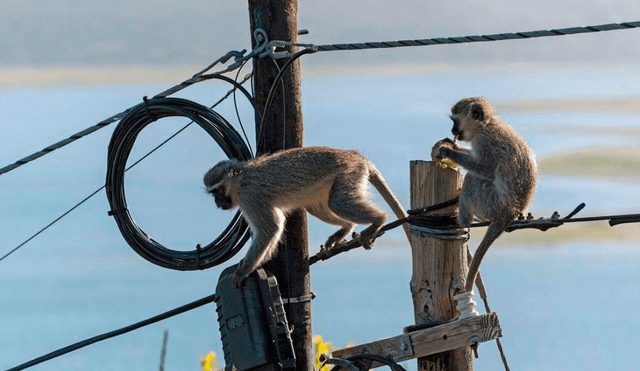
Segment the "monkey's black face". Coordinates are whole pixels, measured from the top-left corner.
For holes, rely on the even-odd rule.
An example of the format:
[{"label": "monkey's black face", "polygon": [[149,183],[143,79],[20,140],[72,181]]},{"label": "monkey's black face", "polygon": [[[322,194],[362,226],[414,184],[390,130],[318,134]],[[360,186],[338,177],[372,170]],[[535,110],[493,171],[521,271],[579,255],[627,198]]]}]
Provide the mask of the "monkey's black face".
[{"label": "monkey's black face", "polygon": [[224,210],[228,210],[233,208],[234,206],[232,199],[230,196],[225,193],[225,188],[221,186],[222,187],[216,187],[209,191],[209,192],[214,198],[216,206]]},{"label": "monkey's black face", "polygon": [[453,121],[452,134],[457,138],[462,139],[463,135],[463,133],[460,127],[460,123],[458,119],[457,119],[452,116],[450,116],[451,120]]}]

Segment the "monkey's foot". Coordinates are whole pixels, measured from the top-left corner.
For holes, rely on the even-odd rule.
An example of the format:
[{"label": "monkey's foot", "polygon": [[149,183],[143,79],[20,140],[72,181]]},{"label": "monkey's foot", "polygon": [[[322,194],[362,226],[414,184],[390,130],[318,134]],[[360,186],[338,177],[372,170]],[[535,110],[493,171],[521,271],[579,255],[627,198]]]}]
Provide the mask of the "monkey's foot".
[{"label": "monkey's foot", "polygon": [[325,250],[330,249],[338,245],[340,245],[346,242],[346,239],[341,239],[341,240],[333,242],[328,242],[330,241],[325,242],[325,244],[320,246],[321,251],[322,250]]},{"label": "monkey's foot", "polygon": [[359,239],[360,242],[365,249],[369,250],[373,248],[373,244],[378,235],[380,229],[380,225],[372,225],[361,232]]},{"label": "monkey's foot", "polygon": [[321,249],[329,249],[343,241],[344,241],[344,239],[340,240],[334,240],[330,238],[322,245],[321,244]]},{"label": "monkey's foot", "polygon": [[371,250],[373,247],[373,243],[375,240],[376,239],[371,237],[373,236],[367,236],[363,234],[359,237],[360,242],[365,249],[367,250]]}]

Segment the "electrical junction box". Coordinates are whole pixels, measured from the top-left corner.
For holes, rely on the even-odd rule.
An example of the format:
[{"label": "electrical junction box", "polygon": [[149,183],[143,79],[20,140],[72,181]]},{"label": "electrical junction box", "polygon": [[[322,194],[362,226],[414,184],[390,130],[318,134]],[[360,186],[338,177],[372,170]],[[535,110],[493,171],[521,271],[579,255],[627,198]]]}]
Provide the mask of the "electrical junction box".
[{"label": "electrical junction box", "polygon": [[217,306],[218,320],[226,366],[224,371],[243,371],[247,370],[258,371],[283,370],[295,368],[295,356],[291,336],[291,332],[288,325],[282,300],[276,279],[272,274],[260,268],[244,281],[243,287],[237,289],[232,287],[232,281],[237,265],[233,265],[222,272],[217,285],[215,300]]}]

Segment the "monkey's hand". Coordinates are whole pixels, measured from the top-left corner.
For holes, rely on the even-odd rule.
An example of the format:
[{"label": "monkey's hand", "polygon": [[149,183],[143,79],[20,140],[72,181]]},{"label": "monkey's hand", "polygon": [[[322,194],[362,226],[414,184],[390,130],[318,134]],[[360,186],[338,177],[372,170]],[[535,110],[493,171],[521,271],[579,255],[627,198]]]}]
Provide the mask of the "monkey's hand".
[{"label": "monkey's hand", "polygon": [[242,261],[234,273],[232,284],[233,289],[234,288],[241,288],[245,279],[253,272],[247,267],[249,266],[242,264]]},{"label": "monkey's hand", "polygon": [[449,148],[455,150],[459,149],[458,145],[450,138],[445,138],[435,143],[432,149],[431,154],[432,160],[439,163],[445,167],[448,166],[455,168],[456,164],[454,163],[444,155],[443,150],[445,148]]},{"label": "monkey's hand", "polygon": [[433,148],[432,146],[431,156],[433,160],[440,160],[445,157],[444,156],[442,152],[441,154],[441,148],[445,147],[450,148],[455,150],[458,149],[458,145],[451,139],[449,138],[445,138],[441,140],[440,140],[434,144]]}]

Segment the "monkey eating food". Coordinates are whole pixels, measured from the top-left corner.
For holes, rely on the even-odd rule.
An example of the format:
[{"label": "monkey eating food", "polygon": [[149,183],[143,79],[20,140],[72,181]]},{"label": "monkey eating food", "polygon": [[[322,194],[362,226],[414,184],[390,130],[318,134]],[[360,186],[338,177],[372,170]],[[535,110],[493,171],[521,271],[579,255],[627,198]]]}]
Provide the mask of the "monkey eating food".
[{"label": "monkey eating food", "polygon": [[[341,241],[352,232],[356,224],[371,224],[360,233],[360,243],[369,250],[387,218],[387,214],[371,202],[367,196],[367,183],[372,183],[399,219],[407,217],[406,212],[378,170],[370,161],[357,151],[336,149],[327,147],[307,147],[284,150],[245,161],[231,159],[219,162],[204,175],[204,183],[208,192],[213,196],[218,207],[225,210],[239,207],[252,232],[253,242],[234,275],[233,287],[240,287],[245,279],[273,255],[282,236],[287,213],[302,207],[319,219],[327,223],[341,226],[340,230],[329,236],[323,247],[328,248]],[[406,222],[403,226],[409,239],[409,230]]]},{"label": "monkey eating food", "polygon": [[490,224],[470,264],[465,290],[471,292],[482,259],[490,246],[507,228],[510,222],[526,211],[532,201],[537,181],[537,167],[534,153],[525,141],[516,133],[514,129],[495,114],[492,107],[486,99],[479,97],[462,99],[453,106],[450,117],[453,122],[452,133],[457,139],[471,143],[471,149],[458,146],[453,140],[446,138],[437,142],[433,147],[431,157],[436,160],[446,157],[467,170],[461,191],[458,218],[458,224],[463,227],[470,225],[475,217],[481,221],[488,221]]}]

